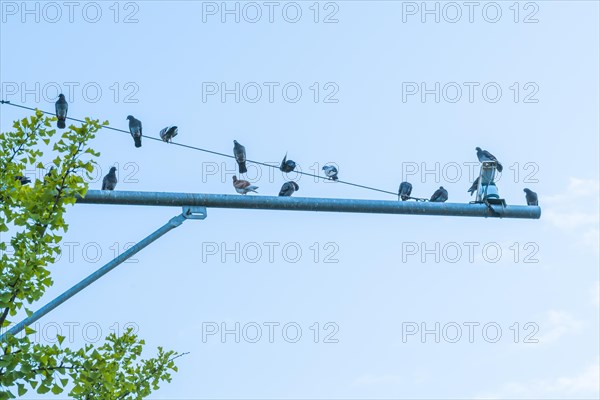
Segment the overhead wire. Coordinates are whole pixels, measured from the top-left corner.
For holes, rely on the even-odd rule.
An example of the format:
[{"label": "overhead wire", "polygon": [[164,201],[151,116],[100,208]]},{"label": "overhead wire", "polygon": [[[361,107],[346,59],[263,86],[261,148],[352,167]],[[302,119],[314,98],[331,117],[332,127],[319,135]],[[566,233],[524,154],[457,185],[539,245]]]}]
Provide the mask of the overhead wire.
[{"label": "overhead wire", "polygon": [[[198,151],[229,158],[235,159],[235,156],[191,145],[171,141],[169,144]],[[357,187],[369,190],[397,196],[397,193],[364,185],[358,184],[352,182],[344,181],[338,179],[334,182],[341,184]],[[4,104],[32,111],[38,110],[47,115],[56,115],[54,113],[13,103],[9,101],[0,100],[0,104]],[[246,162],[264,166],[269,168],[280,169],[277,165],[268,164],[263,162],[246,159]],[[298,174],[325,180],[330,180],[329,177],[298,171],[292,171]],[[118,132],[125,133],[130,135],[130,132],[125,130],[104,125],[100,128]],[[163,142],[162,139],[156,137],[145,135],[141,136],[145,138],[156,141]],[[83,120],[71,117],[66,117],[66,119],[82,123],[86,122]]]}]

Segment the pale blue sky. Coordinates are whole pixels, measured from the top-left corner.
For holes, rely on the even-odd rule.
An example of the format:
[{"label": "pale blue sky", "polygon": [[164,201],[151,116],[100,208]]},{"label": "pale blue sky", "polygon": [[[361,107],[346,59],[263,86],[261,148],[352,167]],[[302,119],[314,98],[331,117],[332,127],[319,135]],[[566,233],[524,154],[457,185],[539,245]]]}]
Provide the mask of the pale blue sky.
[{"label": "pale blue sky", "polygon": [[[180,371],[151,398],[599,398],[598,240],[599,222],[599,5],[593,1],[558,1],[478,3],[470,24],[467,7],[460,1],[462,17],[456,24],[444,21],[454,16],[446,2],[437,3],[443,15],[437,24],[431,15],[421,23],[422,2],[348,1],[318,3],[320,23],[314,23],[314,2],[278,2],[272,24],[268,20],[268,6],[258,2],[264,16],[256,23],[204,14],[219,2],[180,1],[80,2],[70,23],[66,5],[56,2],[63,15],[53,24],[55,10],[38,2],[40,21],[22,11],[22,2],[1,1],[0,56],[1,98],[52,111],[56,84],[74,86],[68,116],[108,119],[113,127],[127,129],[127,114],[142,119],[145,135],[155,135],[168,124],[179,126],[178,142],[229,153],[235,138],[246,146],[249,159],[278,163],[286,151],[307,172],[328,162],[337,163],[342,179],[395,192],[408,168],[418,165],[419,173],[410,177],[416,197],[429,197],[440,184],[448,189],[451,202],[468,202],[469,170],[477,145],[494,153],[506,167],[497,187],[509,204],[525,204],[524,186],[539,193],[542,220],[490,220],[465,218],[334,214],[209,209],[206,221],[189,221],[136,256],[137,263],[126,263],[40,321],[51,341],[57,323],[64,336],[73,322],[73,345],[82,345],[98,326],[105,335],[113,328],[133,321],[151,349],[159,345],[190,354],[178,361]],[[101,176],[117,164],[120,190],[232,193],[233,160],[147,140],[136,150],[130,136],[106,130],[92,144],[100,153]],[[114,246],[140,240],[181,211],[165,208],[77,205],[68,211],[70,229],[63,242],[77,243],[71,260],[66,253],[52,271],[56,283],[34,310],[111,259]],[[395,200],[388,195],[301,177],[299,196]],[[214,336],[201,340],[208,322],[233,328],[237,322],[263,325],[263,336],[257,344]],[[264,90],[258,103],[202,94],[207,82],[225,83],[230,88],[256,81]],[[456,343],[401,335],[412,322],[433,329],[438,321],[441,327],[463,326],[463,337]],[[403,98],[403,88],[413,82],[449,88],[462,87],[464,96],[456,103],[416,95]],[[259,195],[276,195],[285,178],[261,169]],[[27,112],[2,105],[0,127],[4,131]],[[286,343],[279,329],[287,323],[297,323],[304,333],[298,343]],[[292,81],[302,89],[301,99],[294,104],[282,98],[281,88]],[[489,322],[503,329],[498,343],[487,343],[480,329]],[[502,89],[502,97],[494,103],[485,100],[480,89],[489,82]],[[327,322],[336,323],[338,343],[322,343]],[[422,249],[436,247],[450,251],[437,262],[432,254],[421,261]],[[298,23],[287,23],[281,14],[284,4],[293,19],[295,3],[303,12]],[[298,262],[292,263],[281,251],[284,246],[302,249]],[[524,343],[527,322],[537,325],[536,343]],[[268,341],[268,322],[280,323],[273,343]],[[269,103],[266,82],[277,82],[274,100]],[[468,342],[468,322],[478,323],[473,343]],[[469,260],[467,243],[477,242],[474,261]],[[498,263],[488,261],[495,247],[503,251]],[[469,102],[467,82],[475,82],[474,102]],[[224,252],[238,244],[240,261]],[[314,322],[320,323],[319,344],[313,341]],[[97,23],[88,22],[97,6],[102,12]],[[277,242],[273,263],[269,259],[269,242]],[[484,20],[495,17],[495,3],[502,13],[496,24]],[[337,87],[336,103],[322,102]],[[325,263],[325,256],[334,250],[336,263]],[[251,262],[257,246],[263,252],[258,262]],[[315,81],[320,89],[318,103],[313,100]],[[439,174],[422,174],[439,163]],[[321,22],[332,12],[338,23]],[[514,343],[515,323],[519,323],[519,343]],[[455,165],[462,165],[460,178],[454,179]],[[457,246],[463,254],[450,263]],[[122,23],[131,12],[136,23]],[[406,253],[416,242],[417,255]],[[103,92],[94,103],[95,87]],[[528,15],[538,23],[522,23]],[[536,263],[524,262],[530,252]],[[320,248],[316,263],[314,243]]]}]

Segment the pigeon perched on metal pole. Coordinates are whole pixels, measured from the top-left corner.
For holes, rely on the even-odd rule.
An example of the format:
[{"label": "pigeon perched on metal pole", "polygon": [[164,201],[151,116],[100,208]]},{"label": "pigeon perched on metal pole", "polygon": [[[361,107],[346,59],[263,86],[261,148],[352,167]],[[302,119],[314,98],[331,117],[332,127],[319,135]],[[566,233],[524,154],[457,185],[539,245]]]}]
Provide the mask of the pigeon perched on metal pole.
[{"label": "pigeon perched on metal pole", "polygon": [[137,119],[130,115],[126,117],[128,121],[129,119],[129,129],[134,141],[136,149],[142,146],[141,140],[142,136],[142,125],[141,121]]},{"label": "pigeon perched on metal pole", "polygon": [[473,193],[477,191],[479,183],[479,177],[476,178],[476,179],[468,190],[468,191],[472,197]]},{"label": "pigeon perched on metal pole", "polygon": [[526,193],[526,197],[527,205],[532,206],[538,206],[538,197],[537,193],[534,192],[527,188],[525,188],[524,191]]},{"label": "pigeon perched on metal pole", "polygon": [[327,165],[325,166],[323,166],[322,169],[327,177],[335,181],[338,180],[338,171],[336,167]]},{"label": "pigeon perched on metal pole", "polygon": [[434,193],[431,197],[429,201],[432,202],[443,202],[447,201],[448,197],[448,191],[441,186]]},{"label": "pigeon perched on metal pole", "polygon": [[246,164],[246,154],[245,147],[237,142],[238,141],[234,140],[234,146],[233,150],[235,158],[239,166],[239,173],[246,173],[247,171]]},{"label": "pigeon perched on metal pole", "polygon": [[287,152],[281,163],[280,168],[281,171],[287,173],[294,171],[296,164],[293,160],[287,160]]},{"label": "pigeon perched on metal pole", "polygon": [[497,158],[486,150],[482,150],[480,147],[476,147],[477,155],[479,161],[482,162],[488,161],[492,161],[496,162],[496,167],[498,171],[498,172],[502,172],[503,168],[502,164],[497,160]]},{"label": "pigeon perched on metal pole", "polygon": [[413,185],[408,182],[402,182],[399,187],[398,196],[398,200],[402,199],[402,201],[406,201],[410,197],[412,190],[412,186]]},{"label": "pigeon perched on metal pole", "polygon": [[161,139],[165,142],[171,142],[173,138],[174,137],[178,134],[178,130],[177,126],[171,126],[165,128],[161,130],[159,134]]},{"label": "pigeon perched on metal pole", "polygon": [[111,167],[108,174],[103,178],[102,189],[103,190],[114,190],[117,184],[116,167]]},{"label": "pigeon perched on metal pole", "polygon": [[296,182],[292,181],[288,181],[282,185],[282,187],[279,193],[279,196],[291,196],[294,192],[299,190],[299,186]]},{"label": "pigeon perched on metal pole", "polygon": [[250,184],[251,183],[245,180],[240,180],[236,178],[238,177],[234,175],[233,178],[233,185],[236,191],[239,193],[244,195],[251,191],[257,193],[259,193],[255,190],[259,188],[258,187]]},{"label": "pigeon perched on metal pole", "polygon": [[57,124],[58,129],[64,129],[66,126],[66,120],[68,109],[68,104],[66,101],[64,94],[59,94],[59,97],[55,104],[55,109],[56,115],[58,119]]}]

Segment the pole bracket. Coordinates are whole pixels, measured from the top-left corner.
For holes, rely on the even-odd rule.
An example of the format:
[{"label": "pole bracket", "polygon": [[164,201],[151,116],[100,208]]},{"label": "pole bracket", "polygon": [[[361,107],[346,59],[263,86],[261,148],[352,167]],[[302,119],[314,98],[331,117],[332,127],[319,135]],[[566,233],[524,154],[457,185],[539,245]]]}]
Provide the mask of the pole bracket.
[{"label": "pole bracket", "polygon": [[183,207],[182,208],[182,215],[187,219],[193,219],[202,220],[206,219],[207,215],[207,211],[206,207],[202,206],[185,206]]}]

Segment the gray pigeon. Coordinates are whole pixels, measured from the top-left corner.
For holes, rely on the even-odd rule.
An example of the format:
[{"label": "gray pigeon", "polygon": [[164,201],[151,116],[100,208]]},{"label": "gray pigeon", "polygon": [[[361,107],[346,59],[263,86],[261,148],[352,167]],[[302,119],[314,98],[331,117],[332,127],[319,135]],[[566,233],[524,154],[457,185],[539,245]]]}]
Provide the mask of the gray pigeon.
[{"label": "gray pigeon", "polygon": [[496,157],[487,151],[486,150],[482,150],[480,147],[476,147],[477,155],[478,158],[480,162],[493,161],[497,162],[497,168],[498,172],[502,172],[503,168],[502,164],[496,159]]},{"label": "gray pigeon", "polygon": [[534,192],[527,188],[525,188],[524,191],[526,193],[526,197],[527,205],[532,206],[538,206],[538,197],[537,193]]},{"label": "gray pigeon", "polygon": [[102,189],[103,190],[111,190],[111,191],[115,189],[117,183],[116,168],[117,167],[111,167],[109,173],[103,178]]},{"label": "gray pigeon", "polygon": [[338,180],[338,171],[336,167],[327,165],[325,166],[323,166],[322,169],[327,177],[335,181]]},{"label": "gray pigeon", "polygon": [[55,109],[56,115],[58,119],[57,124],[58,129],[64,129],[66,126],[66,120],[68,109],[68,103],[66,102],[64,94],[59,94],[59,98],[55,104]]},{"label": "gray pigeon", "polygon": [[430,198],[430,202],[444,202],[448,200],[448,191],[441,186],[434,193]]},{"label": "gray pigeon", "polygon": [[402,199],[402,201],[406,201],[410,196],[412,191],[412,186],[413,185],[408,182],[402,182],[399,187],[398,196],[398,200]]},{"label": "gray pigeon", "polygon": [[475,191],[477,191],[479,183],[479,177],[476,178],[476,179],[468,190],[468,192],[470,193],[471,197]]},{"label": "gray pigeon", "polygon": [[141,121],[137,119],[130,115],[126,117],[128,121],[129,119],[129,129],[134,141],[136,149],[142,146],[141,140],[142,136],[142,125]]},{"label": "gray pigeon", "polygon": [[174,137],[178,134],[178,130],[177,126],[171,126],[165,128],[161,130],[159,134],[161,139],[165,142],[171,142],[173,138]]},{"label": "gray pigeon", "polygon": [[31,179],[27,178],[29,177],[23,176],[18,175],[14,177],[16,181],[17,179],[21,185],[25,185],[31,183]]},{"label": "gray pigeon", "polygon": [[246,154],[245,147],[237,142],[238,141],[234,140],[234,146],[233,150],[235,158],[239,166],[239,172],[240,174],[245,173],[247,172],[246,163]]},{"label": "gray pigeon", "polygon": [[280,168],[281,171],[287,173],[294,171],[296,164],[293,160],[287,160],[287,152],[281,163]]},{"label": "gray pigeon", "polygon": [[299,190],[299,186],[296,182],[292,181],[287,181],[289,182],[284,183],[279,193],[279,196],[291,196],[294,192]]}]

